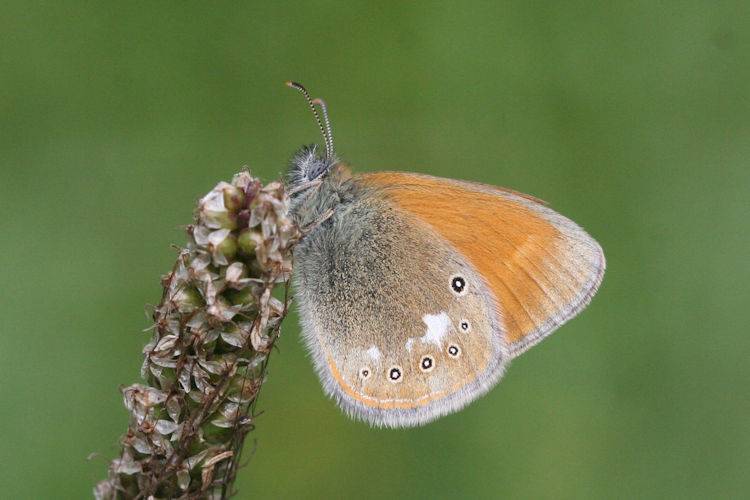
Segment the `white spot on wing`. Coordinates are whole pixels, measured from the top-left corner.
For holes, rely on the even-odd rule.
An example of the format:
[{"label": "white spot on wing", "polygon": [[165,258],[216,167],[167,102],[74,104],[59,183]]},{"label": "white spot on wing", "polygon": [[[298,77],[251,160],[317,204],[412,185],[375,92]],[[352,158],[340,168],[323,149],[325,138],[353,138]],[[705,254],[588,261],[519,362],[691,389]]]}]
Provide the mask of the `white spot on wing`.
[{"label": "white spot on wing", "polygon": [[413,351],[412,350],[412,345],[414,340],[413,338],[409,338],[406,343],[405,346],[406,350],[409,352]]},{"label": "white spot on wing", "polygon": [[427,325],[427,330],[424,336],[420,337],[423,343],[433,343],[440,347],[441,347],[443,338],[447,333],[451,322],[449,317],[446,312],[442,311],[436,315],[425,314],[422,318],[423,322]]},{"label": "white spot on wing", "polygon": [[381,358],[381,353],[378,348],[374,345],[372,345],[366,352],[365,350],[365,354],[369,355],[373,360],[377,361]]}]

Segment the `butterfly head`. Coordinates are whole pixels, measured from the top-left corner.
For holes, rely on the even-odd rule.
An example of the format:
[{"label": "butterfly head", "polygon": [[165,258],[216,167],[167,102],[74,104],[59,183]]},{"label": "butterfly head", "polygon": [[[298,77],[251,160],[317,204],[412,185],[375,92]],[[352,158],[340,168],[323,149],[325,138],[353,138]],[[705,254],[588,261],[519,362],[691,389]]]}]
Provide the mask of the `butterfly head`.
[{"label": "butterfly head", "polygon": [[[302,191],[304,185],[322,179],[338,162],[334,155],[332,132],[325,102],[320,99],[312,99],[306,89],[301,85],[295,82],[287,82],[286,85],[300,92],[305,98],[316,120],[324,140],[325,154],[319,154],[317,145],[305,146],[298,151],[292,159],[288,174],[289,184],[292,189],[298,188]],[[320,107],[324,121],[320,119],[316,106]]]},{"label": "butterfly head", "polygon": [[318,145],[314,144],[313,145],[305,146],[296,152],[290,163],[287,175],[289,186],[293,189],[320,179],[338,162],[335,158],[328,158],[318,152]]}]

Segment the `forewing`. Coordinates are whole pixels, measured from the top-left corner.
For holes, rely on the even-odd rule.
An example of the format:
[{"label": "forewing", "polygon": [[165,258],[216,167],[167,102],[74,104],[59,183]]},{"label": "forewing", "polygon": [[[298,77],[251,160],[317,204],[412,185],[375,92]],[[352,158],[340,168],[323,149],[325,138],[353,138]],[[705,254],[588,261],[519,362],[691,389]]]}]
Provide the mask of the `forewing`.
[{"label": "forewing", "polygon": [[424,175],[389,172],[380,172],[357,176],[365,184],[370,186],[379,197],[424,221],[454,247],[482,277],[485,285],[493,295],[493,307],[501,319],[504,338],[513,358],[535,344],[576,314],[589,302],[601,282],[605,267],[605,260],[600,245],[580,227],[535,199],[522,194],[482,184],[445,179]]}]

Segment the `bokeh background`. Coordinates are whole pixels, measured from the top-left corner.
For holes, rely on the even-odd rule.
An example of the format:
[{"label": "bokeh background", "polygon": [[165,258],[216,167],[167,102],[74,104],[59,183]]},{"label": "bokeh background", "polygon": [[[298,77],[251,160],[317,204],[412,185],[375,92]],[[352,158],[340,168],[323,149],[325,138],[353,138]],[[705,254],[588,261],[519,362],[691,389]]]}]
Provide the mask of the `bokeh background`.
[{"label": "bokeh background", "polygon": [[298,145],[320,140],[302,97],[282,84],[288,79],[300,81],[329,104],[338,153],[359,170],[408,170],[497,184],[533,194],[584,226],[604,247],[609,265],[601,290],[587,310],[513,364],[501,385],[463,411],[416,430],[381,430],[348,420],[323,394],[300,342],[296,314],[288,319],[257,408],[264,411],[245,451],[258,447],[238,480],[239,498],[741,498],[750,491],[750,2],[740,1],[553,2],[208,2],[3,2],[0,18],[0,196],[4,215],[0,219],[0,495],[5,498],[88,498],[93,484],[107,474],[104,458],[85,459],[93,451],[112,457],[128,420],[117,386],[137,382],[147,325],[143,305],[160,300],[159,276],[170,269],[197,198],[246,165],[265,180],[275,180]]}]

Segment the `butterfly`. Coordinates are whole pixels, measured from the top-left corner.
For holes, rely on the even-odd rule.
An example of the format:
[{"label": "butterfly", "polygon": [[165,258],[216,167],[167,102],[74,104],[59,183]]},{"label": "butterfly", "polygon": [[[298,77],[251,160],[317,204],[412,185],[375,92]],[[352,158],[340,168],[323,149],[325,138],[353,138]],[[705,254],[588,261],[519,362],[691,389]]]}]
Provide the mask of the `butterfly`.
[{"label": "butterfly", "polygon": [[[355,174],[334,155],[331,129],[325,102],[312,99],[301,84],[287,83],[305,96],[325,139],[324,153],[315,145],[302,148],[293,158],[288,172],[292,216],[305,233],[294,249],[294,281],[304,337],[325,392],[349,415],[377,426],[406,427],[421,425],[462,408],[492,388],[503,375],[510,361],[535,345],[584,308],[600,286],[606,265],[601,246],[577,224],[547,207],[541,200],[515,191],[484,184],[413,173],[381,172]],[[325,122],[320,120],[316,107],[320,107]]]}]

